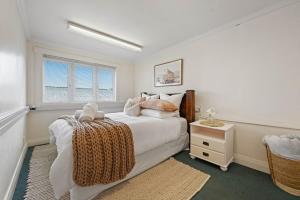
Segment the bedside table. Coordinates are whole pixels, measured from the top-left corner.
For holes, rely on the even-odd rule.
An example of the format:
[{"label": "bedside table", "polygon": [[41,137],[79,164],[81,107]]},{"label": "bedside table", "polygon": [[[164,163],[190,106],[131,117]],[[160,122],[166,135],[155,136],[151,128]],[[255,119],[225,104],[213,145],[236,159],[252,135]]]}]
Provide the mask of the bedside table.
[{"label": "bedside table", "polygon": [[190,156],[192,159],[199,158],[215,164],[219,165],[222,171],[227,171],[229,165],[233,160],[233,145],[234,129],[234,125],[225,123],[224,127],[213,127],[207,126],[200,124],[201,119],[200,121],[196,121],[190,124],[191,131],[190,140],[191,143],[190,148]]}]

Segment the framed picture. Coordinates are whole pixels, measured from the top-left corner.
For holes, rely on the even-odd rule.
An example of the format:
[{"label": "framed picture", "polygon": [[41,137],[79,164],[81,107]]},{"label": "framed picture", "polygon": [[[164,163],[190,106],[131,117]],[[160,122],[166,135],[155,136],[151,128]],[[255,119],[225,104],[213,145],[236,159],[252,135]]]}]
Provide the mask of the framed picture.
[{"label": "framed picture", "polygon": [[183,59],[180,59],[176,60],[160,64],[154,66],[154,85],[155,87],[170,86],[182,85],[182,77]]}]

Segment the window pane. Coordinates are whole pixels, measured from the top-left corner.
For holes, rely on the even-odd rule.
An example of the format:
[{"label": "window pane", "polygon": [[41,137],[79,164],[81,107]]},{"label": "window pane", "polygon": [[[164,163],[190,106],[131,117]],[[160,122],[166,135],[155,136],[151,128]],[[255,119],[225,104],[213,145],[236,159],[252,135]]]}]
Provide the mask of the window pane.
[{"label": "window pane", "polygon": [[67,63],[51,60],[45,60],[44,63],[44,92],[43,101],[46,102],[61,102],[68,101],[68,65]]},{"label": "window pane", "polygon": [[114,98],[114,93],[113,89],[114,85],[113,80],[114,82],[114,70],[112,69],[106,68],[99,68],[97,73],[98,79],[98,89],[97,96],[98,94],[98,99],[103,100],[113,100]]},{"label": "window pane", "polygon": [[81,64],[76,64],[75,67],[75,83],[74,100],[77,101],[88,101],[93,100],[93,68],[89,66],[79,65]]}]

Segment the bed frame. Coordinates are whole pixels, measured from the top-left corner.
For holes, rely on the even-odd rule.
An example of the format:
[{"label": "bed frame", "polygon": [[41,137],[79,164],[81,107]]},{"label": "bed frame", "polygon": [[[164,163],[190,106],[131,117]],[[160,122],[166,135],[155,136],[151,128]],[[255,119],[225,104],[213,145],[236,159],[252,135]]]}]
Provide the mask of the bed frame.
[{"label": "bed frame", "polygon": [[[180,116],[186,119],[188,124],[188,132],[190,132],[190,126],[189,124],[194,121],[195,121],[195,90],[186,90],[186,91],[183,97],[180,107]],[[149,93],[145,92],[142,92],[141,95],[143,94],[152,95],[156,95],[154,94]],[[175,95],[180,93],[168,93],[168,95]]]}]

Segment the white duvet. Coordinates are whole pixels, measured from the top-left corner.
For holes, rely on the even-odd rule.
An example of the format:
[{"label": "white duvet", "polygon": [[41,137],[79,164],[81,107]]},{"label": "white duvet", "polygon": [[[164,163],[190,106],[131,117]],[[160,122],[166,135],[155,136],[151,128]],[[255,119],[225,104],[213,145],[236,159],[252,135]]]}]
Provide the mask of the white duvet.
[{"label": "white duvet", "polygon": [[[186,134],[187,127],[186,120],[183,118],[173,117],[165,119],[161,119],[145,116],[134,117],[121,113],[111,113],[106,115],[108,117],[114,120],[126,123],[132,131],[134,143],[135,155],[138,155],[172,141],[176,140],[182,135]],[[71,189],[75,184],[72,177],[73,166],[72,165],[72,127],[64,120],[60,119],[55,121],[49,126],[50,140],[51,143],[55,143],[57,147],[58,155],[51,167],[49,176],[56,198],[59,198]]]}]

